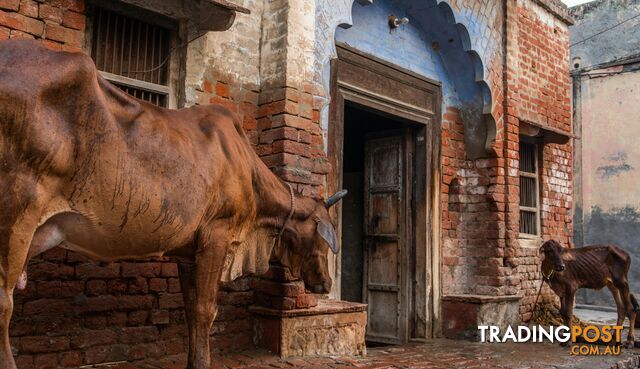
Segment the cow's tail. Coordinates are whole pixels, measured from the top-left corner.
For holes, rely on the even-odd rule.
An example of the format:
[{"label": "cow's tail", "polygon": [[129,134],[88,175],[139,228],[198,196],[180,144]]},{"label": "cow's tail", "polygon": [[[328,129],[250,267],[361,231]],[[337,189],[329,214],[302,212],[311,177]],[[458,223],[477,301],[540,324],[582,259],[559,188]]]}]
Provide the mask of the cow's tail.
[{"label": "cow's tail", "polygon": [[[640,309],[640,305],[639,305],[637,300],[633,293],[630,293],[631,301],[635,312],[638,312]],[[640,320],[637,314],[634,325],[634,328],[640,328]]]},{"label": "cow's tail", "polygon": [[639,305],[637,300],[633,293],[630,293],[631,301],[631,302],[633,306],[635,312],[636,310],[636,312],[640,310],[640,305]]}]

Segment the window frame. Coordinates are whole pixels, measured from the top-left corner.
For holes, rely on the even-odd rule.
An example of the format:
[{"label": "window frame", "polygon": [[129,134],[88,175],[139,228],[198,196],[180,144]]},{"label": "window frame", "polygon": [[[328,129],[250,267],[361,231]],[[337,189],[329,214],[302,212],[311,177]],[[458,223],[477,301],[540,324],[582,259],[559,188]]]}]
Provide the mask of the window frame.
[{"label": "window frame", "polygon": [[176,109],[185,106],[185,98],[184,94],[186,75],[186,47],[179,47],[185,38],[185,32],[181,22],[158,13],[152,10],[114,1],[103,1],[89,0],[87,4],[87,23],[84,41],[84,52],[91,57],[93,49],[93,39],[95,30],[94,23],[97,7],[127,17],[167,29],[169,33],[169,57],[167,71],[167,86],[98,70],[99,74],[110,82],[166,96],[166,108]]},{"label": "window frame", "polygon": [[[534,207],[529,207],[521,205],[519,199],[519,212],[520,218],[518,226],[519,238],[526,239],[540,239],[542,235],[541,205],[542,201],[541,192],[541,150],[542,146],[539,141],[532,137],[523,136],[519,136],[518,151],[519,155],[518,164],[518,178],[525,177],[534,179],[536,206]],[[534,168],[534,172],[525,172],[520,169],[521,152],[520,147],[521,142],[522,143],[533,146]],[[521,211],[532,213],[535,213],[536,230],[536,234],[527,233],[520,231],[520,227],[522,220]]]}]

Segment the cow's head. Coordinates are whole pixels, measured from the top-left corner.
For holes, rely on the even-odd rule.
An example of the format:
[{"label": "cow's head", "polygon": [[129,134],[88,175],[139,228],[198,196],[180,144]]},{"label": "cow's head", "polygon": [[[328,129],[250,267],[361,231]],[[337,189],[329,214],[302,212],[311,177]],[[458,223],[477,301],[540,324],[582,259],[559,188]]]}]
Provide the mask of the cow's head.
[{"label": "cow's head", "polygon": [[347,195],[347,190],[341,190],[324,201],[307,198],[299,199],[300,207],[293,218],[287,224],[281,239],[282,244],[278,254],[281,263],[289,268],[294,276],[302,278],[307,289],[313,293],[330,293],[332,282],[329,272],[327,255],[329,250],[337,254],[339,250],[339,244],[335,230],[329,215],[329,209]]},{"label": "cow's head", "polygon": [[566,249],[555,240],[550,240],[543,243],[539,250],[540,253],[544,254],[545,258],[543,262],[543,272],[550,273],[552,270],[544,271],[545,267],[549,269],[553,268],[557,272],[561,272],[565,270],[565,263],[562,257]]}]

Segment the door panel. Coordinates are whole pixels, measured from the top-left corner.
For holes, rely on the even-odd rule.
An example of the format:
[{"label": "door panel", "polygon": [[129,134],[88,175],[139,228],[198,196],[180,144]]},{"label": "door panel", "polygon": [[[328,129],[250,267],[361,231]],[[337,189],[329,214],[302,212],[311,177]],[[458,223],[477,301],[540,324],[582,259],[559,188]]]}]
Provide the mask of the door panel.
[{"label": "door panel", "polygon": [[406,315],[404,311],[406,306],[406,296],[402,293],[405,275],[404,250],[406,242],[405,231],[405,209],[404,176],[404,159],[403,136],[396,133],[396,135],[388,135],[383,138],[368,138],[365,145],[365,258],[363,294],[368,307],[369,320],[366,340],[387,343],[401,343],[405,341],[406,323]]}]

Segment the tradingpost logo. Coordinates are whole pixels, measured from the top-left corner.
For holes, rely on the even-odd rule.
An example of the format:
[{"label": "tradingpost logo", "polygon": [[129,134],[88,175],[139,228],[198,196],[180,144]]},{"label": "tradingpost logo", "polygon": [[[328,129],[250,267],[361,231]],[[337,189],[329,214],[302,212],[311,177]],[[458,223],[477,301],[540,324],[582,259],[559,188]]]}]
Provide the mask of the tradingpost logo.
[{"label": "tradingpost logo", "polygon": [[623,326],[609,325],[601,326],[589,325],[584,327],[578,326],[547,326],[533,325],[535,326],[517,326],[515,330],[510,326],[503,332],[499,326],[478,326],[481,342],[500,343],[508,342],[521,343],[539,343],[543,342],[571,344],[570,355],[579,356],[594,356],[611,355],[616,356],[620,354],[621,350],[620,344]]}]

